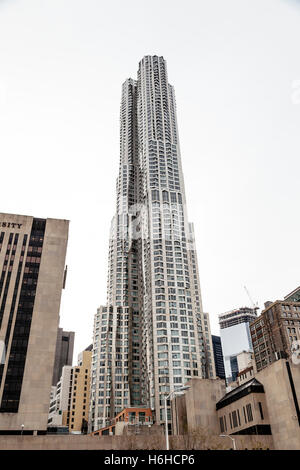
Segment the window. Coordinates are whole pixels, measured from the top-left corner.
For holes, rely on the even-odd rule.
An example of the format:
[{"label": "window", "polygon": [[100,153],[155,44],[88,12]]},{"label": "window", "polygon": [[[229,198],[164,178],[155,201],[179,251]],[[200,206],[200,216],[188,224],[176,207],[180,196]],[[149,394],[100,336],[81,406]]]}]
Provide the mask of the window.
[{"label": "window", "polygon": [[237,413],[239,426],[241,426],[241,422],[239,410],[237,410]]},{"label": "window", "polygon": [[246,408],[248,420],[249,422],[252,421],[253,421],[252,409],[251,404],[247,404],[249,405],[246,405]]},{"label": "window", "polygon": [[247,419],[245,409],[245,407],[243,407],[243,411],[244,415],[245,423],[247,423]]},{"label": "window", "polygon": [[168,202],[169,200],[169,196],[167,191],[163,191],[162,196],[163,194],[163,200],[164,202]]},{"label": "window", "polygon": [[262,403],[260,402],[258,402],[260,414],[262,420],[264,420],[263,410],[262,407]]},{"label": "window", "polygon": [[225,429],[223,417],[220,417],[219,419],[220,423],[220,427],[221,433],[224,433],[225,431]]},{"label": "window", "polygon": [[237,417],[237,413],[238,412],[234,411],[232,413],[232,418],[233,426],[236,427],[238,426]]},{"label": "window", "polygon": [[224,414],[224,424],[225,430],[227,433],[227,426],[226,417]]},{"label": "window", "polygon": [[154,201],[159,200],[159,191],[155,190],[152,190],[152,200]]}]

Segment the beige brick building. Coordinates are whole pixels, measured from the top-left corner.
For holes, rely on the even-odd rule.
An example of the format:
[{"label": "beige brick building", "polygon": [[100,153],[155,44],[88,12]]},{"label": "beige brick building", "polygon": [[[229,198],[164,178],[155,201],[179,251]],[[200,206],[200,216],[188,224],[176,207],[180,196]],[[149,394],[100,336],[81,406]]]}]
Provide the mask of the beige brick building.
[{"label": "beige brick building", "polygon": [[71,368],[69,388],[69,392],[68,409],[66,415],[66,424],[69,428],[69,431],[78,433],[87,432],[89,408],[90,386],[90,382],[91,362],[92,354],[91,350],[86,350],[78,355],[78,365]]}]

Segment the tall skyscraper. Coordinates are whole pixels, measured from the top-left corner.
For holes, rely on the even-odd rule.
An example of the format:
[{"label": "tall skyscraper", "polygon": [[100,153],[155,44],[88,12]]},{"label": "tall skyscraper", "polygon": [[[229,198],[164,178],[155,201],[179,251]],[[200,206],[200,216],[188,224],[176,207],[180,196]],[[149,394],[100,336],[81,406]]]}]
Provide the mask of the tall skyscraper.
[{"label": "tall skyscraper", "polygon": [[23,425],[24,433],[45,433],[47,429],[49,402],[55,355],[60,303],[64,274],[69,222],[65,220],[49,219],[39,219],[27,216],[0,213],[0,341],[4,351],[0,367],[0,433],[20,433]]},{"label": "tall skyscraper", "polygon": [[90,430],[99,429],[125,407],[139,405],[148,406],[155,411],[156,423],[164,422],[164,396],[175,388],[182,385],[191,377],[215,378],[214,362],[208,314],[203,313],[193,229],[193,225],[188,223],[177,123],[174,87],[168,83],[166,63],[162,56],[145,56],[139,63],[137,80],[129,79],[123,83],[120,118],[120,167],[116,186],[117,192],[116,212],[112,222],[109,249],[108,292],[107,306],[100,307],[95,317],[94,327],[90,423]]}]

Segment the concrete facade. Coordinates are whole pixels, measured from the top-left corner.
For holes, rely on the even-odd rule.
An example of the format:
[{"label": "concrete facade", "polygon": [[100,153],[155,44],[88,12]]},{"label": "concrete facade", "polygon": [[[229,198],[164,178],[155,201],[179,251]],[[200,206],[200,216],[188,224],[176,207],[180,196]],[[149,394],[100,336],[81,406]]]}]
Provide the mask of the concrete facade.
[{"label": "concrete facade", "polygon": [[193,380],[187,383],[191,387],[184,395],[172,400],[172,411],[173,433],[181,435],[196,432],[210,434],[216,437],[221,434],[231,435],[236,439],[245,438],[245,443],[249,442],[251,436],[268,443],[268,447],[281,450],[300,450],[300,367],[289,361],[281,359],[259,372],[253,377],[225,394],[225,385],[223,381],[211,380]]},{"label": "concrete facade", "polygon": [[263,385],[254,378],[242,386],[232,390],[223,397],[216,405],[220,432],[223,433],[235,435],[239,434],[248,435],[254,434],[259,435],[271,435],[270,421],[266,401],[266,397]]},{"label": "concrete facade", "polygon": [[[300,450],[300,413],[299,409],[300,401],[300,365],[295,365],[290,361],[282,360],[278,360],[260,372],[256,374],[256,378],[263,384],[265,390],[266,402],[275,449],[287,450],[289,449]],[[295,394],[293,397],[293,387]]]},{"label": "concrete facade", "polygon": [[199,428],[204,429],[210,434],[217,434],[219,429],[219,424],[216,412],[216,403],[225,393],[225,381],[220,379],[201,379],[193,378],[187,383],[191,388],[182,396],[177,397],[172,400],[172,415],[173,433],[177,435],[189,433]]},{"label": "concrete facade", "polygon": [[[132,450],[149,450],[154,449],[165,450],[165,444],[164,436],[160,435],[124,436],[90,436],[78,435],[44,436],[0,436],[0,450]],[[228,439],[217,437],[214,439],[203,440],[194,437],[190,438],[186,436],[170,436],[170,449],[182,450],[197,449],[201,450],[204,449],[232,449],[232,442]],[[237,450],[246,449],[272,449],[272,440],[267,436],[239,436],[235,436]]]},{"label": "concrete facade", "polygon": [[1,299],[3,308],[1,317],[0,338],[6,346],[5,362],[1,367],[0,380],[2,379],[0,389],[0,431],[20,431],[23,424],[25,431],[44,431],[47,427],[49,403],[55,354],[61,295],[64,274],[69,222],[65,220],[49,219],[37,219],[27,216],[0,213],[0,269],[2,269],[1,284]]}]

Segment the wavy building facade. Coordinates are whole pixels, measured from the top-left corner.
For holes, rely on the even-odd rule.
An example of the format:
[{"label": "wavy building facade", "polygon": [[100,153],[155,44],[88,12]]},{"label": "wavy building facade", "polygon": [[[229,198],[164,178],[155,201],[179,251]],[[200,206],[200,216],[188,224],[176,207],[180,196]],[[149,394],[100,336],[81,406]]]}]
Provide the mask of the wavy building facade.
[{"label": "wavy building facade", "polygon": [[90,430],[94,431],[103,427],[120,411],[131,406],[149,406],[153,411],[156,424],[164,422],[164,396],[193,377],[216,378],[208,314],[203,312],[193,229],[193,225],[188,222],[185,193],[178,133],[174,87],[168,83],[166,63],[163,57],[145,56],[139,63],[137,80],[129,79],[123,84],[120,114],[120,165],[116,186],[117,196],[115,216],[112,221],[109,248],[108,292],[107,305],[99,308],[95,316],[93,345],[90,421]]}]

